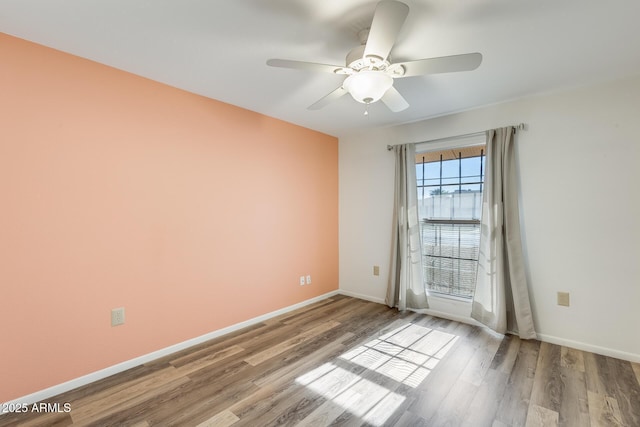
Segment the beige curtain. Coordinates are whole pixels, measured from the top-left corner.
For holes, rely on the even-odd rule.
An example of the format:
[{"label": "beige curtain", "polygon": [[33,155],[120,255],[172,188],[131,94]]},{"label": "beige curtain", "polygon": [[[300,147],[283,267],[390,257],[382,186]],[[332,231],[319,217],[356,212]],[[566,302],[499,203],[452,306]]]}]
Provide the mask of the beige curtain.
[{"label": "beige curtain", "polygon": [[514,333],[525,339],[536,338],[525,273],[520,230],[516,168],[514,149],[515,127],[506,127],[487,131],[487,148],[485,181],[483,193],[483,206],[481,226],[481,235],[477,282],[472,307],[472,317],[499,333]]},{"label": "beige curtain", "polygon": [[418,210],[416,180],[415,149],[414,144],[394,145],[395,163],[395,178],[392,251],[390,275],[385,303],[391,307],[398,307],[398,310],[428,308],[427,296],[423,278],[422,255]]}]

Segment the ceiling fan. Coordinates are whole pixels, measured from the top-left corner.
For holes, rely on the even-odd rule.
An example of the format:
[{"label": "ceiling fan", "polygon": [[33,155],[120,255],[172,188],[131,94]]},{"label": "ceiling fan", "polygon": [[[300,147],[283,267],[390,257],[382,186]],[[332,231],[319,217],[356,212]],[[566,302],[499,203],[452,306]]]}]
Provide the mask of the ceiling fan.
[{"label": "ceiling fan", "polygon": [[368,105],[381,100],[392,112],[399,112],[409,107],[408,101],[393,87],[393,79],[449,72],[470,71],[478,68],[482,61],[482,54],[474,53],[432,58],[396,63],[391,62],[389,54],[405,21],[410,8],[404,3],[393,0],[383,0],[377,3],[371,27],[358,33],[361,45],[351,50],[346,56],[346,66],[341,66],[282,59],[268,59],[268,66],[334,73],[347,76],[341,86],[307,108],[311,110],[317,110],[348,93],[358,102]]}]

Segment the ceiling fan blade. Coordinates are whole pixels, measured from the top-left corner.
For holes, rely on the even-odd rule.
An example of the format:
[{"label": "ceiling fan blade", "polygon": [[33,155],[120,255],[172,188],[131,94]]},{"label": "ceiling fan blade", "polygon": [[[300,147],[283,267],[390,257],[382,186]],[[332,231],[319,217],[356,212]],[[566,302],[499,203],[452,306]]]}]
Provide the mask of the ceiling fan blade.
[{"label": "ceiling fan blade", "polygon": [[385,94],[380,100],[393,112],[399,112],[404,110],[409,107],[408,103],[402,95],[392,86]]},{"label": "ceiling fan blade", "polygon": [[322,108],[332,102],[338,99],[349,92],[341,86],[336,89],[325,96],[307,108],[309,110],[318,110]]},{"label": "ceiling fan blade", "polygon": [[290,60],[280,59],[269,59],[266,63],[270,66],[275,67],[288,68],[312,71],[321,72],[336,73],[337,70],[341,70],[344,68],[341,66],[324,64],[301,61]]},{"label": "ceiling fan blade", "polygon": [[394,66],[401,65],[405,70],[404,75],[395,77],[408,77],[433,74],[442,73],[466,71],[470,71],[478,68],[482,61],[482,55],[478,53],[465,54],[425,59],[394,64]]},{"label": "ceiling fan blade", "polygon": [[376,7],[374,17],[370,29],[364,52],[364,57],[377,57],[382,60],[386,60],[408,15],[409,8],[406,4],[392,0],[383,0],[378,3]]}]

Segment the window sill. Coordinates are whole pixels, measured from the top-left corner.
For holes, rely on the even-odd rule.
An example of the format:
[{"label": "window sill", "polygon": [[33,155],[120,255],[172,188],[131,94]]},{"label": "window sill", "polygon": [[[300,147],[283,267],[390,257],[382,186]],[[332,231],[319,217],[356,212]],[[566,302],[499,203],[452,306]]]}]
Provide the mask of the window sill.
[{"label": "window sill", "polygon": [[472,304],[470,299],[448,296],[439,296],[433,293],[430,293],[428,299],[429,305],[429,309],[417,310],[418,312],[433,316],[469,324],[474,325],[479,325],[476,321],[470,317]]}]

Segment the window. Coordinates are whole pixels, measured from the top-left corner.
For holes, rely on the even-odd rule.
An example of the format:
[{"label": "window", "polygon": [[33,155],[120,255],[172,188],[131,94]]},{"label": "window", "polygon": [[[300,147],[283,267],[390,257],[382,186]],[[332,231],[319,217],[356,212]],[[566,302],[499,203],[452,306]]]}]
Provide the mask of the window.
[{"label": "window", "polygon": [[482,209],[482,190],[484,179],[485,155],[485,145],[418,153],[416,160],[416,171],[423,254],[424,279],[430,292],[444,296],[468,299],[472,297],[475,289],[480,233],[480,221]]}]

